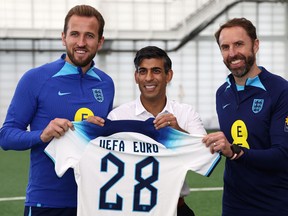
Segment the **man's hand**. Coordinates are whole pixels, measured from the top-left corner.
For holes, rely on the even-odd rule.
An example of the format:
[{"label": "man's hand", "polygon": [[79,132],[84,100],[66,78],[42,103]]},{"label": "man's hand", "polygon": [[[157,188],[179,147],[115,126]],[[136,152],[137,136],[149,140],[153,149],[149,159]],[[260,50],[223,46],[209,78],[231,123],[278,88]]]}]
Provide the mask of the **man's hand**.
[{"label": "man's hand", "polygon": [[178,124],[177,118],[171,113],[165,113],[158,115],[153,122],[156,129],[165,128],[163,127],[170,126],[177,130],[187,133],[186,131],[181,128]]},{"label": "man's hand", "polygon": [[50,122],[43,131],[41,135],[40,134],[40,138],[43,142],[47,142],[51,141],[54,137],[58,138],[64,135],[66,131],[68,131],[69,128],[73,130],[74,130],[74,128],[72,122],[66,119],[56,118],[54,120],[50,121]]},{"label": "man's hand", "polygon": [[89,116],[87,119],[88,122],[101,126],[104,126],[105,120],[102,118],[98,116]]},{"label": "man's hand", "polygon": [[204,142],[207,147],[210,147],[210,151],[212,154],[216,152],[222,152],[223,155],[229,158],[233,156],[233,153],[231,149],[231,145],[222,131],[218,131],[218,132],[211,133],[205,136],[202,141]]}]

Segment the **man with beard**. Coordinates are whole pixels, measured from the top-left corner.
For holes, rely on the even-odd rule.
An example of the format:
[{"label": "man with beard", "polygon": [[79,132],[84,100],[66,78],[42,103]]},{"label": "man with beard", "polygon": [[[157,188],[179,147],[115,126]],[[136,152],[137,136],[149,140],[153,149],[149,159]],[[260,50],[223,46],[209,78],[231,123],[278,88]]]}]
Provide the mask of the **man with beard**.
[{"label": "man with beard", "polygon": [[[66,16],[62,38],[62,42],[66,49],[67,54],[63,54],[60,59],[30,70],[24,74],[18,84],[7,114],[4,124],[0,131],[0,146],[5,150],[31,150],[29,180],[25,204],[25,216],[31,215],[36,216],[41,215],[58,216],[77,216],[77,188],[72,169],[68,171],[62,178],[58,178],[54,170],[54,163],[43,151],[53,138],[62,136],[69,128],[73,129],[72,121],[80,121],[95,115],[104,118],[112,110],[114,95],[114,84],[111,78],[107,74],[95,67],[93,59],[104,42],[103,31],[105,22],[101,14],[93,7],[86,5],[79,5],[72,8]],[[31,131],[26,131],[29,126]]]},{"label": "man with beard", "polygon": [[259,41],[256,34],[256,28],[250,21],[244,18],[235,18],[222,25],[215,35],[218,44],[225,64],[231,72],[226,81],[216,92],[216,107],[221,131],[209,134],[202,140],[210,148],[211,152],[221,152],[226,158],[224,177],[224,186],[222,210],[222,216],[265,216],[288,215],[288,95],[288,82],[284,79],[267,71],[264,67],[256,65],[256,54],[259,48]]}]

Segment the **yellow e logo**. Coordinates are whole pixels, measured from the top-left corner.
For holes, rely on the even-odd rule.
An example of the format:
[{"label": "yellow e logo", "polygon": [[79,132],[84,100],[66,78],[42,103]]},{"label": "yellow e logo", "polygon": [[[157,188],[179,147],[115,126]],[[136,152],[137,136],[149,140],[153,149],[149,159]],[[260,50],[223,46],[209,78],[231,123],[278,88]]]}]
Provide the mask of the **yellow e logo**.
[{"label": "yellow e logo", "polygon": [[244,147],[248,149],[250,149],[248,142],[247,143],[248,133],[247,128],[245,124],[242,120],[238,120],[234,122],[231,128],[231,133],[233,140],[233,144],[236,144],[242,147]]},{"label": "yellow e logo", "polygon": [[74,117],[74,121],[80,121],[85,120],[90,116],[94,116],[94,114],[90,109],[86,108],[80,108],[76,113]]}]

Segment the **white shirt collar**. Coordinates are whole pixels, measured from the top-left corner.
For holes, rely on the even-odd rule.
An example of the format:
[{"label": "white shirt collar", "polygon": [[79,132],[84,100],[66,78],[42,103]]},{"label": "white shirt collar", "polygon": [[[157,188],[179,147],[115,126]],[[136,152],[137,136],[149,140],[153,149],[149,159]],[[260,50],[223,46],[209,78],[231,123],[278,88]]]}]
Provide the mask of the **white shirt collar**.
[{"label": "white shirt collar", "polygon": [[[140,98],[140,96],[136,99],[135,104],[136,104],[135,115],[137,116],[145,113],[146,114],[150,114],[152,118],[154,116],[146,110],[142,104]],[[165,113],[166,112],[174,114],[174,112],[171,104],[169,99],[167,97],[167,100],[166,104],[164,108],[159,114]]]}]

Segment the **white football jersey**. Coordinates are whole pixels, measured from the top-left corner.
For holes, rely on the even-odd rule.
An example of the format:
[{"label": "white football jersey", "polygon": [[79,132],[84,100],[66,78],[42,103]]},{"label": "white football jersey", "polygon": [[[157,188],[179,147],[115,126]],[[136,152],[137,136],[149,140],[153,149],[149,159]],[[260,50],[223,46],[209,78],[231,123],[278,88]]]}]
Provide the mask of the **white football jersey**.
[{"label": "white football jersey", "polygon": [[219,154],[211,154],[209,150],[202,142],[202,135],[191,135],[177,131],[170,127],[158,130],[154,129],[152,121],[119,120],[121,121],[106,121],[104,128],[84,122],[74,122],[75,131],[70,130],[62,137],[58,139],[54,138],[45,150],[55,163],[55,171],[60,178],[70,167],[74,169],[75,177],[78,187],[78,216],[124,216],[172,216],[176,215],[179,196],[187,171],[191,170],[207,177],[216,165],[220,158]]}]

